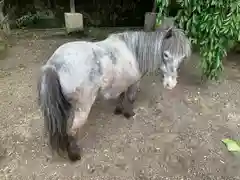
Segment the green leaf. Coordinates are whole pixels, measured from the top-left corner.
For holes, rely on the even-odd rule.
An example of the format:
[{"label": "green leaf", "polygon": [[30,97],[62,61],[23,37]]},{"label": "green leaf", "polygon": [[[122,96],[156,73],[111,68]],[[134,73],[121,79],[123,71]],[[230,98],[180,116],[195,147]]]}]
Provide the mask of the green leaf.
[{"label": "green leaf", "polygon": [[240,152],[240,143],[239,142],[226,138],[228,139],[223,139],[222,141],[227,147],[228,151],[235,152]]}]

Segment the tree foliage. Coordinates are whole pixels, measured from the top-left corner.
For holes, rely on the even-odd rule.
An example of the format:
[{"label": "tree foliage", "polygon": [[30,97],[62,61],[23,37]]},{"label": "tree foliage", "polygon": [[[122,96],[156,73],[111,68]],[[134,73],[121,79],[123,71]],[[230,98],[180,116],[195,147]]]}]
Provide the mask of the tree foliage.
[{"label": "tree foliage", "polygon": [[[193,44],[197,45],[199,47],[201,58],[201,63],[202,74],[204,78],[217,80],[219,76],[223,70],[223,60],[227,53],[234,43],[240,40],[240,0],[178,0],[177,3],[179,4],[180,8],[176,17],[176,20],[181,28],[184,29],[189,36]],[[157,0],[159,9],[159,18],[162,16],[166,16],[166,13],[169,7],[169,0]]]},{"label": "tree foliage", "polygon": [[169,0],[156,0],[158,8],[158,13],[157,17],[156,22],[157,25],[161,24],[161,22],[164,16],[165,18],[167,15],[169,4]]}]

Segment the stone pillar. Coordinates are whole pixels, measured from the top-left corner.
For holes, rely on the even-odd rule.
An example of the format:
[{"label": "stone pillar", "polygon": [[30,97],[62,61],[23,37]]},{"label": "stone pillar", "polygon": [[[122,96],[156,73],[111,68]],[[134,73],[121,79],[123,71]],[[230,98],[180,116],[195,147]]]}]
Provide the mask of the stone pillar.
[{"label": "stone pillar", "polygon": [[75,10],[75,2],[74,0],[70,0],[70,13],[64,13],[65,21],[65,25],[67,33],[75,32],[80,31],[84,30],[83,29],[83,15],[80,13],[76,13]]}]

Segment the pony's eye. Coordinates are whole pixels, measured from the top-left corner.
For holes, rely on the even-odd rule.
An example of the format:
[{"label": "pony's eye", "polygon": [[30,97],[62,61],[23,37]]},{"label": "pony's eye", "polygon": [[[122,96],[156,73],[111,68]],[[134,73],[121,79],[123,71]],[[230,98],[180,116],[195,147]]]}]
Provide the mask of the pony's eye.
[{"label": "pony's eye", "polygon": [[169,58],[169,54],[166,52],[164,52],[163,55],[164,59],[168,59]]}]

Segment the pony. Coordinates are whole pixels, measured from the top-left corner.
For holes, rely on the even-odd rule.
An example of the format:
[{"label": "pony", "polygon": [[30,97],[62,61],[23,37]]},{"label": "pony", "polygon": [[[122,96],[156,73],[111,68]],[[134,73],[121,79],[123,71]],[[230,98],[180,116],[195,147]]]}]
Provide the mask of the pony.
[{"label": "pony", "polygon": [[77,135],[80,129],[86,122],[92,106],[95,100],[98,95],[103,96],[105,100],[113,99],[117,99],[117,103],[113,113],[117,115],[122,114],[124,117],[129,118],[135,115],[133,108],[139,86],[141,79],[146,73],[153,72],[159,67],[163,73],[163,84],[165,88],[171,89],[175,87],[177,83],[177,70],[180,64],[185,58],[189,57],[191,48],[189,41],[182,31],[172,28],[152,32],[136,31],[127,31],[119,33],[112,33],[105,40],[93,42],[85,41],[75,41],[66,43],[57,48],[45,64],[41,68],[37,89],[38,93],[38,102],[44,118],[44,124],[49,136],[49,146],[60,155],[59,151],[66,152],[70,161],[76,161],[81,159],[80,147],[77,143]]}]

